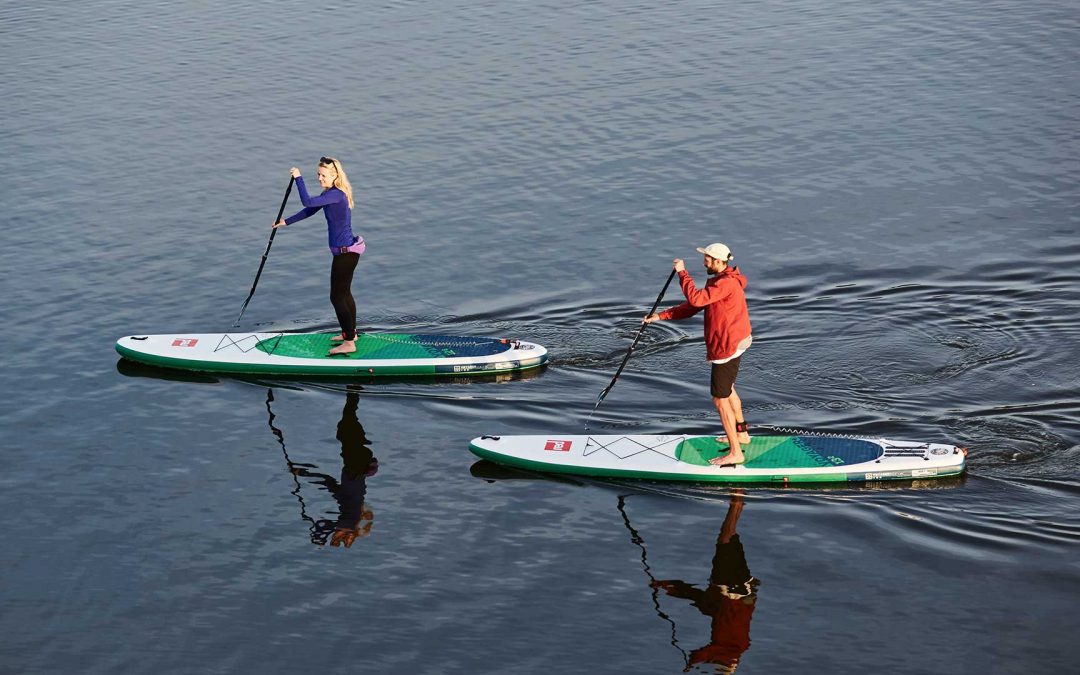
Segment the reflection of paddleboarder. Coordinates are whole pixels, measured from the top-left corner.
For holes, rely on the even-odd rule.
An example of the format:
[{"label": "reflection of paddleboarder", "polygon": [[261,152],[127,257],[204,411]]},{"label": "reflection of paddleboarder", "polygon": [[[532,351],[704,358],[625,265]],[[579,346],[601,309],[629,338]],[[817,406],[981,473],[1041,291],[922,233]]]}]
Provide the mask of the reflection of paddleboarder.
[{"label": "reflection of paddleboarder", "polygon": [[712,621],[711,642],[707,645],[694,650],[689,655],[687,669],[697,664],[713,664],[722,667],[725,672],[734,672],[741,656],[750,646],[750,622],[755,608],[758,580],[751,576],[746,561],[742,544],[736,531],[736,524],[743,507],[741,494],[733,494],[727,514],[717,540],[708,587],[703,590],[680,580],[653,580],[650,585],[654,588],[661,588],[670,596],[687,599]]},{"label": "reflection of paddleboarder", "polygon": [[357,417],[359,398],[357,393],[351,392],[347,395],[336,437],[340,441],[343,464],[340,481],[335,487],[329,477],[325,483],[339,504],[339,517],[334,527],[331,546],[339,546],[342,542],[348,548],[357,537],[368,536],[373,525],[373,513],[364,501],[366,493],[366,478],[375,474],[378,469],[378,461],[374,456],[363,428]]},{"label": "reflection of paddleboarder", "polygon": [[[374,475],[378,470],[378,460],[374,456],[364,430],[357,417],[359,395],[354,392],[348,392],[336,436],[341,444],[342,469],[339,481],[327,474],[311,470],[316,465],[295,463],[285,454],[290,472],[295,476],[310,478],[330,491],[338,504],[339,516],[336,521],[323,519],[316,521],[306,514],[303,499],[299,496],[300,483],[295,491],[301,502],[301,517],[311,523],[311,538],[313,543],[325,545],[329,537],[331,546],[351,546],[356,538],[368,536],[373,526],[373,511],[365,502],[367,477]],[[271,426],[285,451],[283,435],[273,425],[273,415],[271,411]],[[273,400],[272,392],[268,392],[268,404]]]}]

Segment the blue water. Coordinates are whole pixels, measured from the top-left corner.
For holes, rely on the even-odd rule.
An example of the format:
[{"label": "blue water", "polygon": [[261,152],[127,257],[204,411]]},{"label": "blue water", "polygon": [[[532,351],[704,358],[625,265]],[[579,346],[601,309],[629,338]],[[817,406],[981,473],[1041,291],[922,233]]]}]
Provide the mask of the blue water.
[{"label": "blue water", "polygon": [[[486,2],[325,4],[87,1],[75,5],[0,3],[0,172],[3,357],[0,396],[0,607],[0,671],[16,673],[123,672],[678,673],[715,638],[712,615],[663,589],[667,580],[708,587],[717,538],[734,521],[756,592],[735,601],[754,611],[738,673],[1065,673],[1079,656],[1080,426],[1080,13],[1074,3],[1050,1]],[[750,423],[954,443],[972,450],[964,479],[838,489],[765,489],[582,482],[507,473],[474,461],[467,441],[484,433],[579,432],[677,256],[703,281],[697,246],[724,241],[746,276],[754,339],[737,384]],[[310,176],[321,154],[341,158],[357,191],[353,223],[369,244],[354,285],[362,328],[527,338],[551,349],[551,366],[532,377],[500,381],[366,384],[171,376],[118,363],[112,342],[126,333],[228,330],[248,291],[293,164]],[[716,431],[699,320],[652,326],[590,426],[601,433]],[[241,330],[331,329],[322,218],[280,232]],[[320,541],[320,526],[341,516],[342,445],[335,435],[350,393],[379,471],[364,479],[370,526],[347,548]]]}]

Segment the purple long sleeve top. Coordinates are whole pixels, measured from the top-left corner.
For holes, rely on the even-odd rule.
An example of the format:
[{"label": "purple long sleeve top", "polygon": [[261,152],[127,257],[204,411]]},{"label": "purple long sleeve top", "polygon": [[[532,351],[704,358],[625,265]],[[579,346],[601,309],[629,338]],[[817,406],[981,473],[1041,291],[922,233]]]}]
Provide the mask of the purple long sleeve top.
[{"label": "purple long sleeve top", "polygon": [[297,177],[295,181],[301,202],[305,208],[284,220],[287,225],[309,217],[322,209],[326,218],[328,229],[328,245],[336,256],[341,248],[351,246],[357,239],[351,230],[351,212],[346,194],[336,187],[331,187],[315,197],[309,195],[302,177]]}]

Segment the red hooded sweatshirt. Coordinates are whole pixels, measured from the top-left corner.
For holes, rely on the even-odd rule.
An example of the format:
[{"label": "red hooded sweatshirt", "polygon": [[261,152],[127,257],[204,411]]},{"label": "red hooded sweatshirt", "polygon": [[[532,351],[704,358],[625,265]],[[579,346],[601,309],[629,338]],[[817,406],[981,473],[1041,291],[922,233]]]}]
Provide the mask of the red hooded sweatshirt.
[{"label": "red hooded sweatshirt", "polygon": [[723,271],[710,277],[704,288],[698,290],[691,275],[685,270],[679,272],[680,283],[686,302],[659,313],[661,320],[680,320],[694,315],[704,308],[705,312],[704,322],[707,359],[711,361],[728,358],[735,353],[740,342],[752,334],[744,291],[747,284],[746,278],[735,267],[726,267]]}]

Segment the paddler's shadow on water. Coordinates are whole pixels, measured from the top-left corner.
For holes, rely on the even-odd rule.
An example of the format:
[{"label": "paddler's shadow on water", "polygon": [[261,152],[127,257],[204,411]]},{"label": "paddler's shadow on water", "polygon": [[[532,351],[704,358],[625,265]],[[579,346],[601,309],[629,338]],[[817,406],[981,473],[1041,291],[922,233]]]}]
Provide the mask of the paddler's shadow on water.
[{"label": "paddler's shadow on water", "polygon": [[[272,389],[268,389],[266,404],[269,419],[268,423],[280,446],[285,458],[288,471],[292,476],[296,487],[292,492],[299,501],[301,519],[308,523],[311,542],[320,546],[351,547],[355,540],[369,535],[374,525],[374,512],[366,501],[367,479],[377,473],[379,466],[357,414],[360,398],[358,393],[351,391],[347,393],[336,435],[341,447],[342,466],[339,478],[317,471],[318,465],[293,461],[287,451],[283,432],[274,425],[275,416],[271,408],[274,398]],[[301,489],[301,478],[307,484],[314,484],[331,493],[337,504],[337,519],[317,518],[308,515]]]},{"label": "paddler's shadow on water", "polygon": [[[625,507],[625,497],[620,496],[618,507],[633,542],[640,548],[643,568],[648,578],[654,607],[658,615],[671,625],[671,642],[682,654],[686,672],[695,669],[700,672],[734,673],[744,652],[750,647],[750,623],[756,604],[759,581],[751,575],[736,527],[744,506],[742,492],[733,489],[726,515],[717,538],[708,581],[703,587],[681,580],[655,578],[649,565],[644,540],[632,526]],[[679,643],[676,623],[661,607],[660,592],[670,597],[687,601],[711,621],[710,642],[689,652]]]}]

